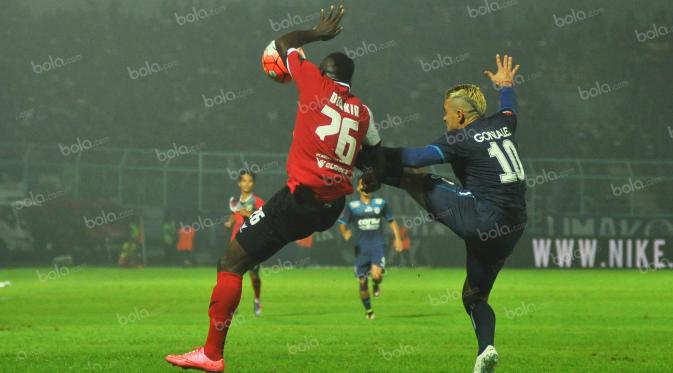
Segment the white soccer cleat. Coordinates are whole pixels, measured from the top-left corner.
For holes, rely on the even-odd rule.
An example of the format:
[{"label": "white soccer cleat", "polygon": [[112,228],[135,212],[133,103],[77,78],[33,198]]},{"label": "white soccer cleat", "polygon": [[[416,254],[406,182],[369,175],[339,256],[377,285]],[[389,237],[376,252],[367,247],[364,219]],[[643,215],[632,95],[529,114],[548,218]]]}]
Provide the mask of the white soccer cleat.
[{"label": "white soccer cleat", "polygon": [[4,281],[0,282],[0,288],[2,288],[7,287],[11,285],[11,282],[9,281]]},{"label": "white soccer cleat", "polygon": [[497,363],[499,358],[496,350],[493,346],[489,345],[477,358],[475,364],[473,372],[476,373],[489,373],[494,372]]},{"label": "white soccer cleat", "polygon": [[257,317],[261,316],[262,311],[261,302],[259,299],[254,299],[254,315]]}]

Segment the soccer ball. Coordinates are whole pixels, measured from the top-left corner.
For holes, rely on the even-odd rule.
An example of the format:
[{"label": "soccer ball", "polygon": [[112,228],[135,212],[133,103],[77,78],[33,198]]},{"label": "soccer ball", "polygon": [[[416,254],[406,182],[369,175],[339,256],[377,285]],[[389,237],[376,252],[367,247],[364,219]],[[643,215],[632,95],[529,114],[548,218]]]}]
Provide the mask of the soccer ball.
[{"label": "soccer ball", "polygon": [[[273,40],[264,50],[261,61],[263,69],[266,75],[277,82],[284,83],[290,82],[292,78],[277,50]],[[301,55],[305,57],[303,50],[299,47],[298,49]]]}]

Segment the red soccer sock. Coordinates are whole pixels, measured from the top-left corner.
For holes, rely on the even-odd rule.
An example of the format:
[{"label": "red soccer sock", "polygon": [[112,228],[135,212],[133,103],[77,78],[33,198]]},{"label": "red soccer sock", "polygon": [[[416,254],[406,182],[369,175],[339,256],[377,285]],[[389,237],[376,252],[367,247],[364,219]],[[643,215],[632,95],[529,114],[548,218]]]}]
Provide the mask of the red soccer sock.
[{"label": "red soccer sock", "polygon": [[222,358],[223,350],[227,332],[231,324],[232,317],[238,306],[241,296],[242,280],[242,276],[229,272],[217,272],[217,282],[212,292],[209,309],[210,326],[204,350],[206,356],[212,360],[218,360]]}]

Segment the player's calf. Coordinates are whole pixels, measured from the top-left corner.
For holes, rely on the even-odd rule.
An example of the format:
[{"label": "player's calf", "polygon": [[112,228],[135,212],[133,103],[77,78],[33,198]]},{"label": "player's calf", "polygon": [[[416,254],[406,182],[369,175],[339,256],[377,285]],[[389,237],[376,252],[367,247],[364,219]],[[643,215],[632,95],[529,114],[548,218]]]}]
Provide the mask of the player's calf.
[{"label": "player's calf", "polygon": [[494,345],[495,323],[496,320],[494,311],[488,303],[488,293],[483,291],[477,287],[471,287],[467,279],[466,280],[463,288],[462,299],[465,308],[472,321],[472,323],[478,342],[478,355],[482,354],[487,347]]},{"label": "player's calf", "polygon": [[[222,361],[224,344],[226,336],[241,297],[242,275],[256,264],[256,260],[246,254],[236,239],[231,242],[227,251],[218,262],[217,282],[212,292],[208,313],[210,321],[208,335],[204,347],[183,355],[171,355],[166,359],[177,366],[200,368],[211,366],[211,362]],[[181,357],[189,361],[182,364]]]},{"label": "player's calf", "polygon": [[360,298],[365,309],[367,319],[373,319],[373,310],[372,310],[370,297],[368,285],[368,276],[359,276],[358,278],[359,286],[359,290]]},{"label": "player's calf", "polygon": [[370,271],[371,273],[372,280],[373,284],[373,289],[374,297],[379,297],[380,295],[380,285],[383,280],[382,268],[375,265],[373,265]]}]

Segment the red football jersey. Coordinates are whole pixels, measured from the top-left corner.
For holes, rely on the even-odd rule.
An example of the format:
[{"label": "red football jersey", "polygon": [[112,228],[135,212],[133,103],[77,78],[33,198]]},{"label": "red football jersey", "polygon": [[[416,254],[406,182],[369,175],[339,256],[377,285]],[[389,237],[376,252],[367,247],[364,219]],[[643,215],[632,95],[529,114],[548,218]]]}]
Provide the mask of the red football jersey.
[{"label": "red football jersey", "polygon": [[350,85],[335,81],[321,74],[317,66],[301,57],[300,52],[292,48],[287,51],[286,65],[299,92],[298,108],[287,165],[288,186],[293,193],[299,184],[312,190],[316,198],[323,201],[331,201],[353,192],[352,180],[355,161],[362,144],[375,145],[381,140],[373,122],[371,111],[358,98],[350,93]]},{"label": "red football jersey", "polygon": [[237,210],[232,212],[234,216],[235,221],[230,238],[232,242],[236,236],[239,232],[241,226],[243,225],[245,218],[239,211],[244,209],[251,213],[255,211],[264,205],[264,200],[257,196],[252,193],[246,201],[241,201],[239,197],[235,199],[239,202],[235,205]]}]

